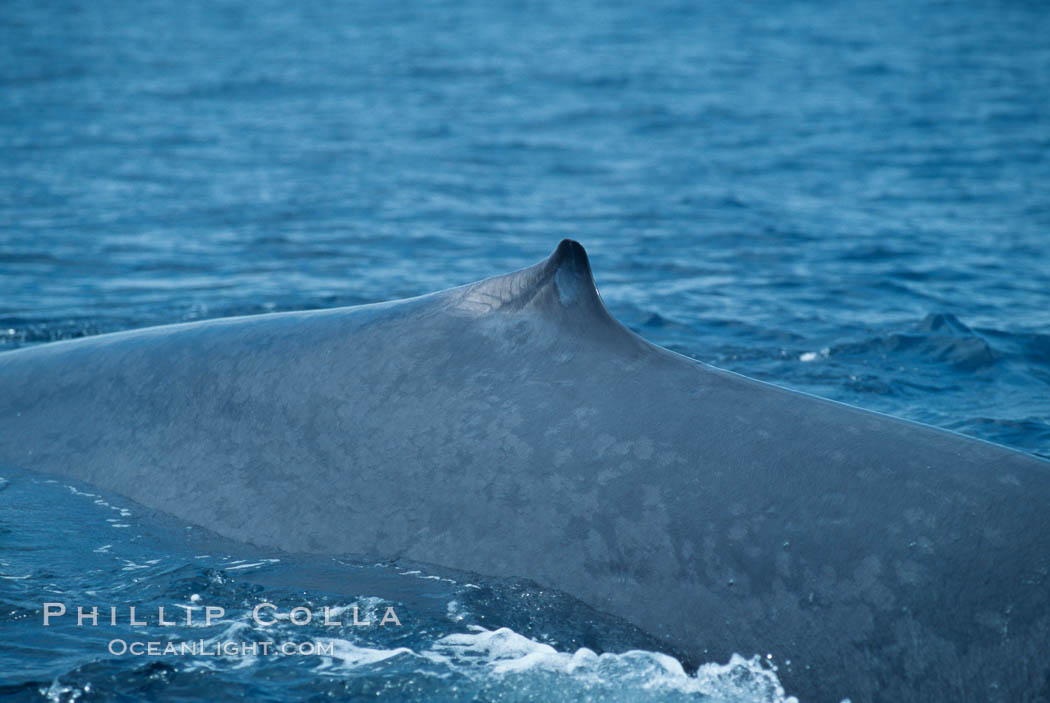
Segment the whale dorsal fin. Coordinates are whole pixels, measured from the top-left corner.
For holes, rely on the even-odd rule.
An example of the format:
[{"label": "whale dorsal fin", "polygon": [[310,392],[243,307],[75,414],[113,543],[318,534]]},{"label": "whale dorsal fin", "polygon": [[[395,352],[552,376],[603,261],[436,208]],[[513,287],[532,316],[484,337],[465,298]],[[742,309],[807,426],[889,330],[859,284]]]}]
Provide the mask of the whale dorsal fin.
[{"label": "whale dorsal fin", "polygon": [[577,241],[564,239],[547,259],[525,269],[480,281],[464,287],[459,306],[473,312],[518,311],[531,308],[560,316],[592,315],[609,318],[596,288],[586,251]]}]

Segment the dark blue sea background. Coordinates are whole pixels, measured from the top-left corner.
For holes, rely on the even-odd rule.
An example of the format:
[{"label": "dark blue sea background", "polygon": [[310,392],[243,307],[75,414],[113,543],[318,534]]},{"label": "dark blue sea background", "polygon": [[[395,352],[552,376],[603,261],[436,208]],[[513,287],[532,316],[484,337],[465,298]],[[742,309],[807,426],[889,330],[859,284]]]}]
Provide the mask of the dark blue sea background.
[{"label": "dark blue sea background", "polygon": [[[0,14],[0,350],[131,328],[232,315],[360,304],[421,294],[531,265],[569,236],[587,247],[601,296],[612,314],[645,338],[694,358],[774,383],[1050,456],[1050,9],[1042,2],[923,1],[649,2],[115,2],[7,2]],[[433,573],[406,565],[304,560],[223,543],[90,488],[9,472],[0,481],[0,696],[27,700],[368,698],[450,700],[779,700],[783,695],[763,651],[684,670],[642,632],[533,584]],[[224,606],[229,617],[200,637],[334,640],[337,655],[281,657],[139,657],[110,655],[107,641],[136,634],[126,622],[114,628],[41,627],[42,602]],[[305,601],[377,612],[394,603],[407,624],[403,629],[254,626],[246,613],[267,599],[288,608]],[[197,637],[196,629],[179,626],[171,636]]]}]

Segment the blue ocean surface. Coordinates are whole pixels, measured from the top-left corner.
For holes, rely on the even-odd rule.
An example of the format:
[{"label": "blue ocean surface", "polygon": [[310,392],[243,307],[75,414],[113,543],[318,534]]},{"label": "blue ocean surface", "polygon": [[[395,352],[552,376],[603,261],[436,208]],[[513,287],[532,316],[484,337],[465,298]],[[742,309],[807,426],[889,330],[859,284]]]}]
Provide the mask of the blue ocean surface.
[{"label": "blue ocean surface", "polygon": [[[179,2],[7,2],[0,13],[0,351],[85,335],[212,317],[360,304],[415,295],[524,267],[548,255],[564,236],[586,246],[601,295],[612,314],[648,340],[700,360],[773,383],[950,429],[1050,458],[1050,11],[1040,2],[923,1],[649,2]],[[421,565],[302,558],[231,544],[94,489],[3,468],[0,481],[0,696],[17,700],[172,700],[341,698],[516,701],[645,700],[778,701],[785,697],[766,652],[742,652],[730,662],[680,662],[641,630],[536,584],[445,572]],[[211,626],[181,623],[163,630],[164,641],[323,643],[324,652],[288,655],[144,656],[110,653],[111,641],[145,639],[125,610],[136,604],[158,632],[157,609],[222,607],[226,614]],[[102,606],[101,626],[78,626],[72,613],[42,627],[43,602]],[[252,608],[269,601],[283,617],[264,627],[251,618]],[[292,624],[288,613],[300,605],[315,613],[309,625]],[[344,619],[340,627],[316,622],[326,605]],[[375,625],[392,606],[403,625]],[[109,606],[121,606],[118,625],[106,624]],[[371,626],[349,623],[353,607]]]}]

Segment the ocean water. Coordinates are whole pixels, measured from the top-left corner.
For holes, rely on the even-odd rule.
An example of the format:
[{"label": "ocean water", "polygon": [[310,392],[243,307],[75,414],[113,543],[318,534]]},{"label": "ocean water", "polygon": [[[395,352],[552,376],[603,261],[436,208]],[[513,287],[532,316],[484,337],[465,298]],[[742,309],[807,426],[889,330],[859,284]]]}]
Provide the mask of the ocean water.
[{"label": "ocean water", "polygon": [[[570,236],[587,247],[600,292],[612,314],[653,343],[746,375],[1050,456],[1050,41],[1050,12],[1039,2],[591,2],[326,3],[316,2],[8,2],[0,13],[0,350],[109,331],[229,315],[358,304],[420,294],[530,265]],[[230,545],[88,488],[8,471],[0,484],[0,695],[29,700],[357,697],[448,700],[779,700],[785,696],[763,651],[685,669],[643,632],[537,585],[440,572],[416,565],[307,560]],[[132,625],[78,629],[69,617],[42,629],[43,601],[225,607],[226,619],[210,627],[174,626],[171,638],[331,642],[332,653],[289,656],[140,657],[109,655],[107,642],[137,635]],[[377,615],[394,606],[411,627],[254,625],[250,608],[266,602]]]}]

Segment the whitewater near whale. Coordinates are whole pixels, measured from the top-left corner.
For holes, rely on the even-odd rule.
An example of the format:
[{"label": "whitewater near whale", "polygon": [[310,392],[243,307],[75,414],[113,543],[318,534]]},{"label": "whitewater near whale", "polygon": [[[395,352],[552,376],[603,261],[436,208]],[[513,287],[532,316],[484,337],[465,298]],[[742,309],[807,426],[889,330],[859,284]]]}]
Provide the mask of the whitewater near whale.
[{"label": "whitewater near whale", "polygon": [[354,554],[425,562],[487,575],[532,579],[634,623],[695,663],[771,653],[787,691],[806,701],[1018,701],[1050,699],[1050,463],[997,445],[776,387],[696,362],[648,343],[611,318],[599,297],[583,247],[566,239],[547,260],[517,272],[411,299],[350,308],[241,317],[158,327],[46,344],[0,354],[0,463],[84,481],[233,539],[295,552]]}]

